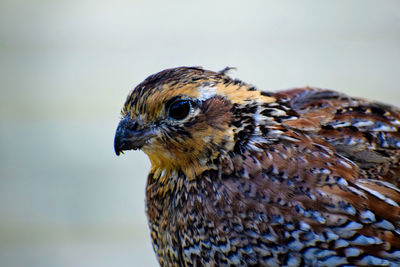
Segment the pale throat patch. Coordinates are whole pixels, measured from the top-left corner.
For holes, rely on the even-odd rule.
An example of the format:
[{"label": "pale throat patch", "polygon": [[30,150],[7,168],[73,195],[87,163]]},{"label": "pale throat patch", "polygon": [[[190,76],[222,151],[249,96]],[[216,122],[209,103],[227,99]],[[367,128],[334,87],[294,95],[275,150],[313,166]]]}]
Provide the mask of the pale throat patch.
[{"label": "pale throat patch", "polygon": [[217,92],[217,87],[211,86],[200,86],[198,90],[199,94],[198,99],[202,101],[206,100],[215,96]]}]

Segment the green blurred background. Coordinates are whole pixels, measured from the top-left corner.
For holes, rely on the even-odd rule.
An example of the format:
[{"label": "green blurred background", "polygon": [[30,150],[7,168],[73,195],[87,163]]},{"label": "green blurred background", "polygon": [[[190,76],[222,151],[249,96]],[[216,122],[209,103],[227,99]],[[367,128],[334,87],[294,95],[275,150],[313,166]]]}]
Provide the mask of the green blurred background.
[{"label": "green blurred background", "polygon": [[117,1],[62,0],[58,1],[2,1],[0,8],[0,266],[157,266],[151,247],[144,209],[144,186],[150,163],[142,152],[130,152],[120,157],[115,156],[113,150],[113,135],[119,119],[119,112],[130,89],[149,75],[165,68],[184,65],[201,65],[208,69],[219,70],[227,66],[238,67],[234,75],[255,85],[262,90],[275,90],[308,85],[330,88],[400,106],[400,88],[398,82],[400,75],[400,4],[399,0],[289,1]]}]

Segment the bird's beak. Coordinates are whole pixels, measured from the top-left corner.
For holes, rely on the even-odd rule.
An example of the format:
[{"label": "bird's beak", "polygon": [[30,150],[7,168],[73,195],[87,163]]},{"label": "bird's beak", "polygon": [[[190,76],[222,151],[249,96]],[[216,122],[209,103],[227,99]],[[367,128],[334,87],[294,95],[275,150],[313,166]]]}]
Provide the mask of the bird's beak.
[{"label": "bird's beak", "polygon": [[139,149],[148,142],[151,138],[155,136],[155,131],[151,129],[142,127],[140,121],[133,119],[132,121],[129,117],[125,117],[127,118],[122,119],[119,124],[116,131],[114,142],[114,147],[116,155],[118,156],[126,150],[134,150]]}]

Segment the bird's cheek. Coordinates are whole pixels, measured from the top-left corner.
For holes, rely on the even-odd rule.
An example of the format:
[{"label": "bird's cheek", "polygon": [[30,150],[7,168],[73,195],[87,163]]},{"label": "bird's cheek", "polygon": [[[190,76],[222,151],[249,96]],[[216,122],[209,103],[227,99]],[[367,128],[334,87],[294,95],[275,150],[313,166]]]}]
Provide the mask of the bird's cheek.
[{"label": "bird's cheek", "polygon": [[158,155],[171,153],[171,145],[166,140],[162,138],[157,135],[157,136],[152,138],[142,147],[142,151],[147,154],[149,155],[152,154]]}]

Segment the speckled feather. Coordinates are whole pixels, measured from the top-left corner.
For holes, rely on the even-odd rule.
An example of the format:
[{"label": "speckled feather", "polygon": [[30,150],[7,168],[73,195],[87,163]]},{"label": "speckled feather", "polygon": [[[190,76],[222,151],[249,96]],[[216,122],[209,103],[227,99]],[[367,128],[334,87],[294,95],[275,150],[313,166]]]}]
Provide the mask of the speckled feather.
[{"label": "speckled feather", "polygon": [[[122,112],[123,119],[117,132],[116,143],[126,128],[153,133],[139,148],[148,155],[152,164],[146,187],[146,209],[154,248],[161,266],[373,266],[400,266],[400,110],[394,107],[347,96],[338,92],[314,88],[299,88],[275,93],[258,91],[254,87],[226,75],[224,71],[218,73],[196,68],[182,67],[166,70],[151,76],[133,90],[128,97]],[[185,119],[179,121],[168,118],[168,103],[174,99],[189,99],[196,104]],[[125,144],[116,147],[117,153],[133,147]]]}]

